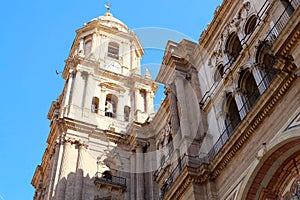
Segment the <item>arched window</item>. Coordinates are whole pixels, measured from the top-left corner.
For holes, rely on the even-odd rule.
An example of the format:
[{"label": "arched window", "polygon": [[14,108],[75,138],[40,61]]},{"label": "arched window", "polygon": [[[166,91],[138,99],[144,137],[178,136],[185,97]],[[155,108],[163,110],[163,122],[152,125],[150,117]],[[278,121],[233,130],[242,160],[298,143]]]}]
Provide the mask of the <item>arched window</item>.
[{"label": "arched window", "polygon": [[109,171],[105,171],[104,173],[103,171],[102,178],[105,179],[107,181],[112,181],[112,176],[110,172]]},{"label": "arched window", "polygon": [[124,109],[124,121],[128,122],[129,121],[130,111],[130,107],[129,106],[125,106]]},{"label": "arched window", "polygon": [[97,97],[93,97],[92,101],[91,112],[94,113],[98,113],[99,103],[99,98]]},{"label": "arched window", "polygon": [[215,81],[220,81],[222,78],[224,74],[224,66],[221,64],[219,65],[218,66],[215,73],[214,78]]},{"label": "arched window", "polygon": [[235,129],[240,122],[241,120],[239,113],[239,111],[233,95],[232,93],[228,93],[227,95],[226,93],[226,108],[225,106],[226,112],[226,117],[225,122],[226,130],[228,134],[228,135],[232,135],[231,134]]},{"label": "arched window", "polygon": [[116,111],[118,100],[117,96],[116,96],[112,94],[108,94],[106,97],[105,108],[105,116],[106,116],[114,118],[116,117]]},{"label": "arched window", "polygon": [[257,55],[256,56],[256,61],[260,67],[261,69],[261,73],[263,77],[263,81],[266,86],[268,86],[270,83],[275,77],[278,71],[279,70],[277,70],[273,68],[275,61],[275,60],[274,56],[273,56],[268,53],[268,50],[263,44],[259,46]]},{"label": "arched window", "polygon": [[247,105],[251,108],[256,102],[260,95],[259,91],[254,78],[251,72],[247,69],[246,69],[241,72],[241,73],[239,81],[239,88],[242,88],[243,92],[246,99]]},{"label": "arched window", "polygon": [[232,33],[229,37],[226,44],[225,48],[230,61],[232,61],[236,60],[240,53],[242,49],[241,43],[239,39],[237,34],[236,33]]},{"label": "arched window", "polygon": [[115,42],[109,42],[108,47],[108,51],[107,53],[108,57],[114,58],[115,59],[119,59],[119,44]]},{"label": "arched window", "polygon": [[91,52],[92,45],[92,41],[90,40],[89,40],[85,42],[84,48],[84,52],[85,56],[88,56]]},{"label": "arched window", "polygon": [[280,1],[284,7],[288,15],[290,16],[294,13],[295,9],[291,3],[290,0],[280,0]]},{"label": "arched window", "polygon": [[257,21],[257,17],[258,16],[254,15],[250,17],[247,22],[245,28],[245,34],[248,35],[252,33],[253,32],[254,32],[256,25]]}]

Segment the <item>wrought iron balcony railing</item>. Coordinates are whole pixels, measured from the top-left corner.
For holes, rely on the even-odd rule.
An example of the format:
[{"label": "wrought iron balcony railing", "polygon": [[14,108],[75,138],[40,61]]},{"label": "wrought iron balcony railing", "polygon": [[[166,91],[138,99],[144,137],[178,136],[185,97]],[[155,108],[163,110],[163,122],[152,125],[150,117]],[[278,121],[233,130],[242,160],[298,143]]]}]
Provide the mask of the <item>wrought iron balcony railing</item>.
[{"label": "wrought iron balcony railing", "polygon": [[108,176],[103,176],[102,173],[98,172],[97,171],[94,182],[96,184],[94,185],[104,184],[108,184],[123,187],[121,188],[126,188],[126,178],[115,176],[110,175]]}]

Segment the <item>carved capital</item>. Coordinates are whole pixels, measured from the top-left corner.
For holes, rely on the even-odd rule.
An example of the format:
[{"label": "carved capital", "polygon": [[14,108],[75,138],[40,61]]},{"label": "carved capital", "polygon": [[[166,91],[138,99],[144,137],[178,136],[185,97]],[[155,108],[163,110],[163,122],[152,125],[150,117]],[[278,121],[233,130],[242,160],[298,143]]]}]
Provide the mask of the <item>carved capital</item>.
[{"label": "carved capital", "polygon": [[142,149],[146,146],[147,146],[147,142],[138,140],[136,140],[134,144],[134,148],[137,149],[135,150]]}]

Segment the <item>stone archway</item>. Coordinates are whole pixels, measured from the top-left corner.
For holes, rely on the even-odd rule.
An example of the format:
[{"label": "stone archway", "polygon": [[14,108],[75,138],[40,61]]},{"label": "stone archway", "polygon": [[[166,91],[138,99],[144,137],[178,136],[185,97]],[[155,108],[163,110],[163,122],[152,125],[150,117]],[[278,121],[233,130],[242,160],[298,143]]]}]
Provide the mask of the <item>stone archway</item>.
[{"label": "stone archway", "polygon": [[[244,190],[244,194],[242,199],[249,200],[280,200],[286,197],[294,195],[295,191],[295,185],[300,177],[300,138],[298,137],[288,141],[287,140],[278,145],[276,145],[276,149],[271,150],[269,155],[265,155],[268,156],[262,160],[262,164],[257,166],[247,184],[248,186],[246,190]],[[283,200],[290,200],[288,198]],[[290,198],[291,200],[294,198]]]}]

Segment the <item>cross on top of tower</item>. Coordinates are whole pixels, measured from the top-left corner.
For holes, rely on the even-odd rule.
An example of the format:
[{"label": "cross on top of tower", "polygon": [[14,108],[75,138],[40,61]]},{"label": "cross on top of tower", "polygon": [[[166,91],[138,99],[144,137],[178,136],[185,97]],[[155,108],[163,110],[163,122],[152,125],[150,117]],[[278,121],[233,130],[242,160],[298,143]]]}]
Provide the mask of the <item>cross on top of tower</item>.
[{"label": "cross on top of tower", "polygon": [[107,12],[110,13],[111,8],[111,4],[109,0],[105,5],[106,9],[107,7]]}]

